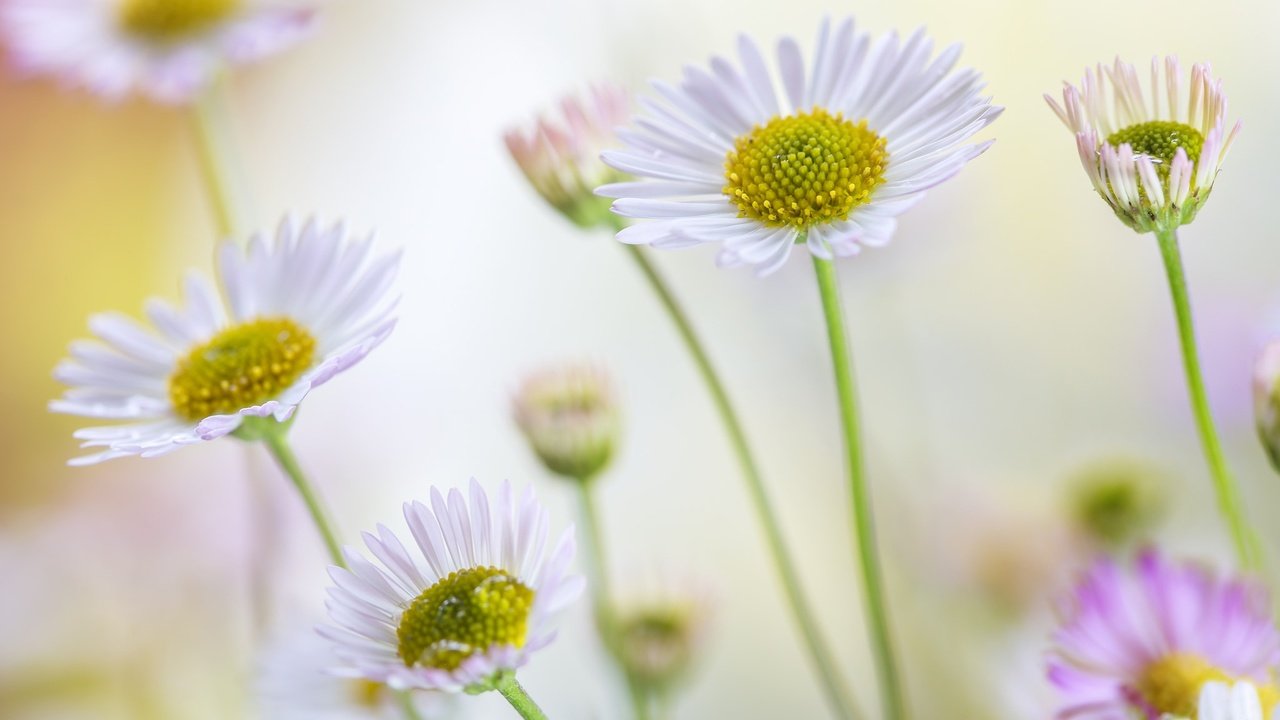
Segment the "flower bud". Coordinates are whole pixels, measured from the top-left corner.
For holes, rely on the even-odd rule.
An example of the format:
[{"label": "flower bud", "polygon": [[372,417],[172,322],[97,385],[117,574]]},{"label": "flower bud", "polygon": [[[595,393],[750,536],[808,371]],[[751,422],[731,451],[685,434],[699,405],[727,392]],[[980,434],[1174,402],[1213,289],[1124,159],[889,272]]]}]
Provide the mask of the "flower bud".
[{"label": "flower bud", "polygon": [[570,366],[543,371],[526,379],[515,399],[514,412],[516,422],[544,466],[553,473],[571,479],[583,482],[593,479],[605,469],[613,456],[619,433],[619,419],[608,380],[602,372],[590,367]]},{"label": "flower bud", "polygon": [[1253,388],[1255,419],[1259,437],[1274,467],[1280,472],[1280,341],[1275,341],[1266,346],[1256,362],[1253,379]]},{"label": "flower bud", "polygon": [[699,657],[706,636],[709,617],[707,602],[695,597],[680,597],[673,591],[668,591],[666,597],[650,599],[617,613],[615,653],[630,678],[648,692],[660,696],[668,694],[687,678]]},{"label": "flower bud", "polygon": [[610,200],[593,195],[596,187],[623,179],[624,175],[604,164],[599,157],[601,152],[616,144],[614,129],[628,120],[629,98],[625,90],[612,84],[602,84],[592,88],[586,100],[567,95],[561,102],[561,117],[558,122],[542,117],[527,131],[512,129],[505,134],[504,139],[509,152],[531,184],[545,200],[580,227],[612,226],[615,217],[609,212]]},{"label": "flower bud", "polygon": [[1159,521],[1164,513],[1166,497],[1162,475],[1159,470],[1145,463],[1126,459],[1114,459],[1086,467],[1071,480],[1071,509],[1078,526],[1088,537],[1104,546],[1119,547],[1141,540]]}]

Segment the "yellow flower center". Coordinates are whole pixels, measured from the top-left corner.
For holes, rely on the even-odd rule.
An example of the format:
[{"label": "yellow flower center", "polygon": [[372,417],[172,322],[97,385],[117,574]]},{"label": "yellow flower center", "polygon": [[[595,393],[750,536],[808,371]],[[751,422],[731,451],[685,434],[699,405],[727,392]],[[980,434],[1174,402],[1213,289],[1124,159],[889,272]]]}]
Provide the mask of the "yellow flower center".
[{"label": "yellow flower center", "polygon": [[524,646],[528,620],[535,592],[504,571],[493,567],[476,567],[453,572],[420,594],[403,613],[397,631],[399,656],[407,666],[417,665],[451,671],[475,654],[484,652],[493,645]]},{"label": "yellow flower center", "polygon": [[365,679],[350,680],[349,689],[350,697],[353,703],[359,707],[369,709],[376,709],[380,707],[386,692],[386,686],[381,683]]},{"label": "yellow flower center", "polygon": [[313,363],[317,343],[310,333],[289,318],[259,318],[225,329],[180,360],[169,380],[170,403],[178,416],[194,421],[214,415],[231,413],[270,400],[297,380]]},{"label": "yellow flower center", "polygon": [[226,19],[239,9],[242,0],[122,0],[119,10],[119,19],[124,28],[130,32],[151,40],[162,41],[177,40],[206,29]]},{"label": "yellow flower center", "polygon": [[1179,147],[1183,148],[1193,166],[1198,159],[1203,145],[1203,137],[1199,131],[1189,125],[1168,121],[1150,121],[1129,126],[1108,136],[1106,142],[1116,148],[1125,143],[1131,146],[1135,154],[1152,157],[1156,169],[1167,191],[1168,177],[1171,163]]},{"label": "yellow flower center", "polygon": [[[1206,683],[1214,681],[1232,683],[1235,679],[1197,655],[1177,652],[1149,664],[1133,687],[1148,705],[1157,712],[1194,719],[1197,715],[1200,691]],[[1272,684],[1256,685],[1264,711],[1264,716],[1269,718],[1280,697],[1280,690]]]},{"label": "yellow flower center", "polygon": [[853,209],[868,202],[873,191],[882,183],[889,158],[884,139],[868,128],[866,121],[852,122],[840,114],[832,115],[822,108],[816,108],[811,112],[775,118],[735,140],[734,147],[726,156],[724,193],[738,207],[740,216],[752,218],[770,226],[792,226],[802,230],[812,225],[847,219]]}]

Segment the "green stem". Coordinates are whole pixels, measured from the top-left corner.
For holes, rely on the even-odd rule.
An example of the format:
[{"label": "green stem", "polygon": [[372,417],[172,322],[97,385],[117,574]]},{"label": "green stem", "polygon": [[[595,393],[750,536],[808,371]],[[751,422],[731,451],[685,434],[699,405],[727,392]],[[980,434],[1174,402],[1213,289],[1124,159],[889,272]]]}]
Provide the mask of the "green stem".
[{"label": "green stem", "polygon": [[1156,233],[1167,276],[1178,327],[1182,357],[1193,415],[1196,423],[1201,445],[1210,470],[1219,508],[1228,525],[1236,553],[1243,567],[1249,570],[1260,570],[1262,563],[1260,546],[1256,535],[1248,523],[1237,485],[1228,468],[1209,407],[1200,366],[1186,279],[1175,230]]},{"label": "green stem", "polygon": [[526,720],[548,720],[547,716],[537,705],[518,682],[514,673],[507,672],[500,675],[495,682],[495,689],[504,696],[516,711]]},{"label": "green stem", "polygon": [[649,720],[649,704],[644,692],[617,655],[618,630],[609,589],[609,578],[599,516],[595,501],[594,482],[589,479],[580,479],[575,483],[579,489],[580,513],[587,540],[584,554],[587,559],[587,569],[597,627],[606,648],[617,664],[624,678],[636,720]]},{"label": "green stem", "polygon": [[847,719],[860,717],[851,696],[836,670],[836,664],[817,626],[791,559],[761,475],[749,447],[745,433],[723,385],[706,352],[684,312],[664,280],[640,247],[626,245],[629,254],[647,280],[676,327],[709,392],[742,470],[753,506],[763,529],[773,564],[782,583],[791,613],[801,632],[806,648],[819,675],[820,683],[831,707],[837,717]]},{"label": "green stem", "polygon": [[322,538],[332,562],[341,567],[346,567],[336,533],[322,502],[302,470],[288,440],[284,427],[261,434],[263,440],[283,472],[290,478],[305,504],[317,530]]},{"label": "green stem", "polygon": [[220,239],[240,237],[242,216],[239,212],[232,168],[232,156],[228,149],[228,135],[225,109],[222,96],[224,89],[221,81],[214,80],[198,99],[193,108],[192,115],[196,145],[202,177],[210,200]]},{"label": "green stem", "polygon": [[414,703],[411,693],[407,691],[394,692],[403,717],[407,720],[423,720]]},{"label": "green stem", "polygon": [[834,263],[814,256],[813,260],[821,296],[839,399],[853,516],[853,523],[867,616],[877,670],[884,716],[892,720],[898,720],[906,716],[905,703],[889,626],[882,573],[879,560],[871,503],[863,468],[852,361]]}]

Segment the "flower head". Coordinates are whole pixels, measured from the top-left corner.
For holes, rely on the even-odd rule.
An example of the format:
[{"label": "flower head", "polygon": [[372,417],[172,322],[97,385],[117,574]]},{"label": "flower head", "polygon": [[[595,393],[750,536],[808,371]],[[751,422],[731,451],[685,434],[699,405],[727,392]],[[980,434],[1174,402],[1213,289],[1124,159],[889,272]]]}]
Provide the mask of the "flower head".
[{"label": "flower head", "polygon": [[365,546],[382,564],[376,566],[351,547],[344,554],[350,569],[331,567],[330,575],[337,586],[329,588],[326,604],[334,625],[321,628],[321,634],[332,641],[348,675],[387,684],[393,688],[476,692],[491,689],[497,676],[523,666],[532,654],[553,641],[552,617],[582,593],[583,578],[566,574],[574,554],[573,528],[567,528],[547,554],[548,515],[528,487],[517,501],[509,482],[502,485],[493,504],[477,481],[470,481],[470,505],[457,488],[445,496],[433,487],[429,506],[417,501],[404,504],[404,516],[418,551],[411,554],[392,531],[380,524],[376,534],[364,533]]},{"label": "flower head", "polygon": [[602,371],[588,366],[567,366],[545,370],[526,379],[515,398],[514,411],[516,422],[537,455],[548,470],[560,476],[579,481],[590,481],[602,472],[613,457],[619,434],[619,418],[609,381]]},{"label": "flower head", "polygon": [[624,123],[629,114],[630,98],[624,89],[612,84],[604,83],[592,87],[585,98],[566,96],[560,102],[561,118],[540,117],[529,129],[511,129],[503,135],[507,149],[529,182],[546,201],[578,225],[588,227],[612,223],[607,204],[593,194],[594,187],[623,178],[620,174],[600,161],[600,152],[616,143],[615,127]]},{"label": "flower head", "polygon": [[603,186],[598,193],[615,199],[613,211],[625,217],[653,219],[618,233],[622,242],[673,248],[714,241],[724,246],[717,259],[720,265],[752,264],[763,275],[782,267],[795,243],[803,241],[814,255],[826,259],[888,242],[896,227],[896,217],[921,198],[924,191],[952,176],[990,145],[963,142],[994,120],[1001,110],[979,94],[984,84],[975,70],[951,72],[961,48],[952,45],[931,61],[932,42],[919,30],[903,42],[893,33],[874,42],[848,18],[833,33],[829,21],[821,25],[812,70],[806,71],[798,43],[786,37],[778,45],[777,62],[785,92],[780,98],[761,52],[750,38],[738,39],[739,65],[714,57],[708,70],[689,66],[679,87],[654,81],[660,100],[641,99],[645,114],[618,135],[627,149],[604,153],[606,163],[642,179]]},{"label": "flower head", "polygon": [[1107,559],[1096,561],[1063,605],[1063,623],[1055,637],[1056,647],[1049,663],[1048,675],[1063,697],[1058,718],[1110,718],[1135,716],[1155,720],[1164,715],[1195,717],[1198,697],[1208,682],[1244,679],[1256,682],[1269,713],[1280,695],[1269,676],[1280,662],[1280,633],[1275,629],[1265,589],[1244,580],[1219,578],[1207,569],[1194,564],[1171,565],[1150,549],[1141,553],[1131,573]]},{"label": "flower head", "polygon": [[1192,221],[1209,195],[1227,153],[1242,125],[1227,126],[1227,100],[1221,82],[1213,78],[1208,64],[1193,65],[1188,88],[1184,90],[1182,74],[1177,58],[1171,55],[1162,62],[1152,58],[1149,98],[1134,66],[1116,59],[1112,66],[1087,70],[1080,87],[1064,84],[1062,105],[1046,94],[1046,101],[1075,137],[1080,160],[1096,191],[1122,221],[1138,232],[1168,231]]},{"label": "flower head", "polygon": [[85,446],[105,449],[73,460],[71,464],[87,464],[129,455],[157,456],[194,443],[218,439],[260,419],[288,420],[309,392],[360,361],[389,335],[396,323],[388,293],[399,265],[398,253],[369,260],[372,241],[345,242],[343,225],[322,228],[310,220],[298,231],[285,219],[271,244],[258,235],[250,242],[247,253],[228,241],[219,251],[220,295],[201,276],[190,275],[186,283],[186,303],[183,309],[153,298],[146,307],[151,329],[121,314],[96,315],[88,323],[98,340],[73,342],[70,357],[55,368],[54,377],[71,387],[49,406],[53,411],[130,423],[83,429],[74,434]]},{"label": "flower head", "polygon": [[138,91],[162,102],[180,103],[189,101],[224,67],[258,60],[295,44],[312,25],[315,0],[0,0],[0,31],[16,65],[23,71],[59,75],[67,85],[82,86],[113,101]]},{"label": "flower head", "polygon": [[710,603],[704,592],[679,587],[668,582],[666,587],[650,591],[639,597],[622,603],[615,614],[615,633],[614,644],[616,655],[630,677],[648,691],[658,695],[665,695],[686,680],[698,660],[706,640],[711,613]]}]

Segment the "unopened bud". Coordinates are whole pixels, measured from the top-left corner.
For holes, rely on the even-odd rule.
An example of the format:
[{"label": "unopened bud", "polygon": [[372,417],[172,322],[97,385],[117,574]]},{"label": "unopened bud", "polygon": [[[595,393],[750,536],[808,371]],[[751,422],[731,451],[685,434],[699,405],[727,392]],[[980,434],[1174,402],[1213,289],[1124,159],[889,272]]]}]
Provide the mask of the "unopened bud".
[{"label": "unopened bud", "polygon": [[619,419],[608,380],[601,371],[588,367],[579,366],[550,369],[528,377],[515,398],[514,411],[516,421],[537,456],[552,473],[583,482],[593,479],[605,469],[613,456],[619,435]]},{"label": "unopened bud", "polygon": [[1164,514],[1166,496],[1163,477],[1159,470],[1142,462],[1125,459],[1115,459],[1096,464],[1078,473],[1071,483],[1073,514],[1082,531],[1091,538],[1106,546],[1117,547],[1141,540],[1158,522]]}]

